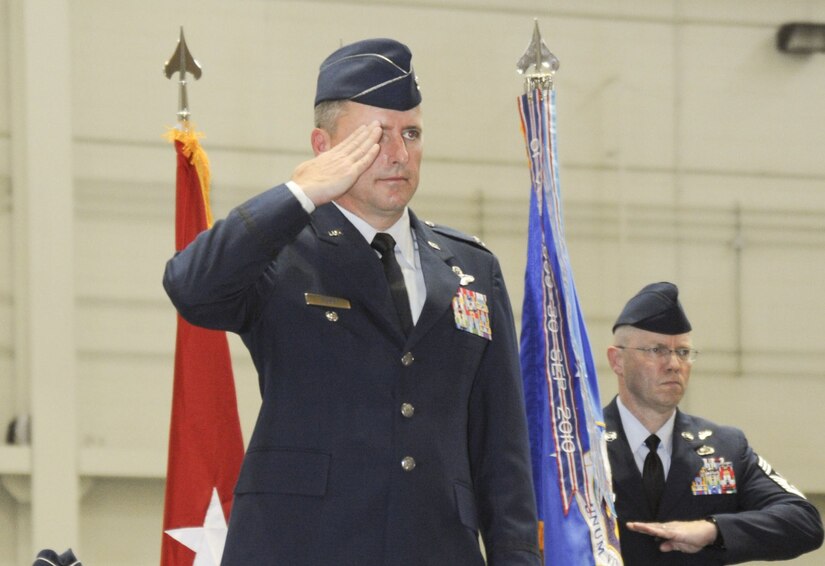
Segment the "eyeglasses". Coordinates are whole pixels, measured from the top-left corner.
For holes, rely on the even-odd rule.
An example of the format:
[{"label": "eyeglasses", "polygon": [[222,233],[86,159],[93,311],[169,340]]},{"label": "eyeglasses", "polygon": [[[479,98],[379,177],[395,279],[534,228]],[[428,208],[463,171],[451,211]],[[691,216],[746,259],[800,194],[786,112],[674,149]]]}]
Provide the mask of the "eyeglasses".
[{"label": "eyeglasses", "polygon": [[616,348],[624,350],[627,349],[642,351],[648,358],[665,359],[669,359],[672,354],[675,354],[680,361],[685,362],[694,362],[699,354],[698,350],[687,348],[670,349],[663,346],[657,346],[645,348],[620,346],[615,346]]}]

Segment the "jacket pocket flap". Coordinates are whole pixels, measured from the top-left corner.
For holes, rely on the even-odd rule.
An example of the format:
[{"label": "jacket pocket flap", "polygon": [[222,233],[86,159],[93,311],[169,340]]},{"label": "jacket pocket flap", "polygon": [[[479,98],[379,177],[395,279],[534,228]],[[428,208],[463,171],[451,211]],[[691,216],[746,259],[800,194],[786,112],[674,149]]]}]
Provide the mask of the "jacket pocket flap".
[{"label": "jacket pocket flap", "polygon": [[455,483],[454,488],[457,510],[462,524],[473,531],[478,531],[478,518],[474,494],[471,488],[461,483]]}]

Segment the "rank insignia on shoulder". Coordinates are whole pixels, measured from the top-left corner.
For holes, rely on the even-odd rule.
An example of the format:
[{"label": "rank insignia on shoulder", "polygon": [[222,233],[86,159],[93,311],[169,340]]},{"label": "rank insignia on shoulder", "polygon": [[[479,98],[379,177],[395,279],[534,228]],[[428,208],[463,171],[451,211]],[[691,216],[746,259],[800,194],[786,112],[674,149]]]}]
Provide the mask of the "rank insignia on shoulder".
[{"label": "rank insignia on shoulder", "polygon": [[721,458],[703,458],[703,465],[699,472],[699,475],[695,477],[692,483],[691,488],[693,495],[713,495],[736,494],[736,479],[732,462],[727,461]]},{"label": "rank insignia on shoulder", "polygon": [[796,495],[804,499],[806,499],[805,495],[797,488],[789,482],[778,472],[761,456],[757,455],[758,459],[758,465],[767,476],[784,490],[789,493]]},{"label": "rank insignia on shoulder", "polygon": [[488,304],[486,295],[461,287],[453,298],[452,305],[456,326],[460,330],[479,336],[488,340],[492,340],[492,333],[491,329]]},{"label": "rank insignia on shoulder", "polygon": [[423,221],[422,223],[440,235],[445,236],[451,239],[469,244],[488,253],[492,253],[487,247],[485,243],[477,236],[472,236],[462,232],[446,226],[436,224],[429,221]]}]

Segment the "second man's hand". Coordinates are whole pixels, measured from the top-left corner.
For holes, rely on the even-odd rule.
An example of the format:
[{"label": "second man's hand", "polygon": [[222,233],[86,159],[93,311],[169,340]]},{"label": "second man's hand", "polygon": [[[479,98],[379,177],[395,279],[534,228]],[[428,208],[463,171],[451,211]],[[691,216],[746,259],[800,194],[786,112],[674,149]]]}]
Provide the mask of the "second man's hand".
[{"label": "second man's hand", "polygon": [[686,553],[695,553],[714,542],[717,536],[717,527],[711,522],[704,520],[694,521],[674,521],[662,523],[627,522],[627,528],[631,530],[661,539],[660,550],[664,552],[675,551]]},{"label": "second man's hand", "polygon": [[[374,121],[368,125],[362,125],[335,146],[317,153],[315,157],[298,165],[292,174],[292,179],[317,206],[330,202],[347,192],[363,172],[367,170],[379,154],[380,148],[378,142],[382,134],[380,122]],[[316,129],[317,135],[322,135],[326,133]]]}]

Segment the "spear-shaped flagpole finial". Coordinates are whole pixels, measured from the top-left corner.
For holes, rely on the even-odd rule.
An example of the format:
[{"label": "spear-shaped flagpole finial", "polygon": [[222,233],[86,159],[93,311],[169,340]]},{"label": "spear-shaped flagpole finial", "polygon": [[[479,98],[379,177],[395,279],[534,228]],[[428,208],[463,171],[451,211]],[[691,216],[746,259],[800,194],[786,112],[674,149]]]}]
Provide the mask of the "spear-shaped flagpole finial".
[{"label": "spear-shaped flagpole finial", "polygon": [[[537,18],[535,19],[532,39],[525,52],[517,62],[517,69],[520,74],[525,75],[525,92],[529,93],[536,89],[553,90],[553,77],[559,66],[559,60],[549,49],[542,39]],[[534,71],[529,70],[533,67]]]},{"label": "spear-shaped flagpole finial", "polygon": [[179,40],[176,49],[168,61],[164,64],[164,73],[170,80],[175,73],[179,73],[179,103],[177,115],[179,122],[184,122],[188,121],[190,114],[188,105],[186,73],[190,73],[197,81],[201,76],[202,72],[200,64],[194,58],[187,47],[184,36],[183,27],[181,26]]}]

